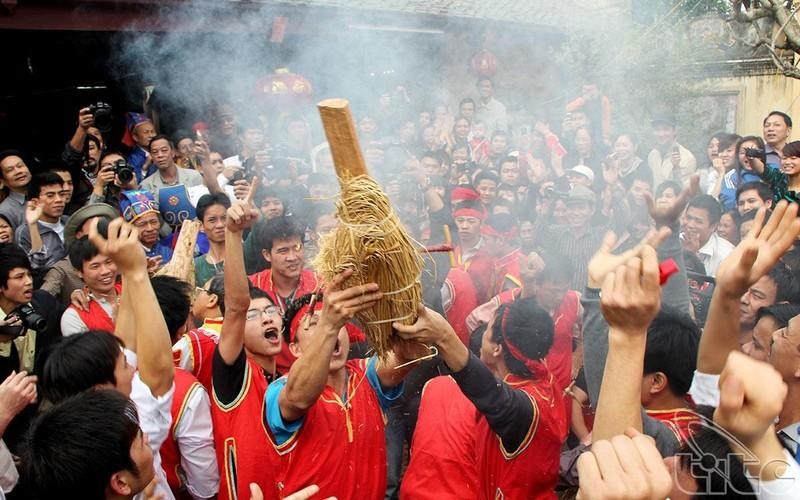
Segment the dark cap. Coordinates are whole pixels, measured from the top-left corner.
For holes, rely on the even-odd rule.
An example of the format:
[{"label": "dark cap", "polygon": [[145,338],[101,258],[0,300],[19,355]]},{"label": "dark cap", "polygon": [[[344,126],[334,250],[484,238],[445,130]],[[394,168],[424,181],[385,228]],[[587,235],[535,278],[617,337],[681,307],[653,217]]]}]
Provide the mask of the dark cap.
[{"label": "dark cap", "polygon": [[654,126],[661,124],[662,125],[667,125],[674,128],[677,124],[675,117],[669,113],[663,113],[659,114],[654,114],[651,120],[651,125]]}]

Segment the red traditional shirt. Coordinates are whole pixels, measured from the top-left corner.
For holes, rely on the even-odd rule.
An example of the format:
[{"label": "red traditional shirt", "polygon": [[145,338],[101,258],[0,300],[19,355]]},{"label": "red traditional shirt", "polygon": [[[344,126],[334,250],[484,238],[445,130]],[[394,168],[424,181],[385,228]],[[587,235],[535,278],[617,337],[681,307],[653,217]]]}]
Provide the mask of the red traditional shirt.
[{"label": "red traditional shirt", "polygon": [[418,419],[414,432],[410,453],[410,462],[403,478],[400,493],[401,498],[426,500],[450,499],[469,500],[478,498],[478,479],[475,436],[478,424],[475,407],[463,393],[454,380],[448,376],[439,376],[427,382],[422,393]]},{"label": "red traditional shirt", "polygon": [[509,375],[503,381],[514,388],[526,392],[535,410],[528,434],[517,450],[506,450],[498,437],[490,428],[485,418],[481,418],[478,423],[477,438],[478,476],[480,483],[480,498],[485,500],[508,499],[556,499],[554,489],[558,478],[560,451],[567,434],[566,415],[563,398],[551,375],[547,380],[532,380]]}]

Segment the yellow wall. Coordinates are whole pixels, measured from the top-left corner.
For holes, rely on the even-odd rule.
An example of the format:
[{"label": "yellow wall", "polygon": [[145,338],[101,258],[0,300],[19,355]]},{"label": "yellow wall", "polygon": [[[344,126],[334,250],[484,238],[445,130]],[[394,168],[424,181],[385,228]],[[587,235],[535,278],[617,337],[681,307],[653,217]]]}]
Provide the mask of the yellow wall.
[{"label": "yellow wall", "polygon": [[[712,94],[720,93],[724,94],[733,93],[738,94],[736,121],[736,133],[743,135],[761,135],[762,123],[766,114],[773,110],[784,111],[796,120],[800,120],[800,80],[789,78],[779,74],[717,78],[711,78],[704,81],[703,86],[707,85]],[[800,126],[795,125],[794,139],[800,137]]]}]

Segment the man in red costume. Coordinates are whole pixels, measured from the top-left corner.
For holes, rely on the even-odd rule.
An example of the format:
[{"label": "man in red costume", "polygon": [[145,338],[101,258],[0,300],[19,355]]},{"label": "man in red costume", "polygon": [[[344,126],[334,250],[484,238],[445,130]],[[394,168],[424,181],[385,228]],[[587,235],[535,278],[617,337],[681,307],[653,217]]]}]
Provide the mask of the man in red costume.
[{"label": "man in red costume", "polygon": [[218,346],[213,355],[212,374],[213,387],[212,413],[215,443],[220,471],[219,499],[250,498],[249,483],[255,483],[261,488],[265,499],[279,499],[275,476],[278,458],[270,443],[265,426],[257,424],[261,419],[267,386],[277,375],[276,357],[281,352],[283,323],[277,307],[265,291],[249,286],[244,266],[242,232],[253,225],[259,216],[259,211],[252,203],[252,189],[245,201],[236,202],[228,211],[225,236],[226,252],[224,320]]},{"label": "man in red costume", "polygon": [[290,348],[297,358],[287,376],[276,380],[267,390],[264,417],[282,462],[278,474],[278,481],[286,494],[315,482],[320,487],[320,497],[355,498],[373,500],[383,499],[386,487],[387,470],[383,410],[402,393],[401,381],[411,367],[397,368],[408,359],[417,359],[418,344],[407,344],[398,339],[385,362],[375,357],[348,361],[349,338],[345,324],[358,312],[372,307],[382,296],[375,283],[343,289],[342,285],[353,272],[349,270],[337,276],[327,287],[321,309],[316,303],[290,309],[286,319],[291,325]]},{"label": "man in red costume", "polygon": [[491,291],[492,295],[521,286],[520,265],[520,259],[525,257],[519,247],[517,236],[517,228],[513,215],[500,213],[490,216],[486,222],[482,225],[481,232],[485,246],[485,250],[489,257],[494,258],[493,274],[494,278]]},{"label": "man in red costume", "polygon": [[474,284],[478,304],[482,304],[490,297],[493,284],[494,266],[493,261],[483,248],[484,242],[481,236],[481,230],[486,214],[479,201],[467,199],[456,206],[453,212],[453,218],[458,229],[459,243],[454,250],[456,266],[467,272],[470,276]]},{"label": "man in red costume", "polygon": [[[461,391],[476,408],[476,458],[478,492],[473,498],[487,499],[508,498],[555,499],[554,489],[558,474],[560,449],[566,437],[567,427],[563,400],[552,375],[542,361],[553,343],[553,323],[547,312],[540,308],[532,297],[500,307],[483,335],[479,359],[468,351],[446,320],[431,310],[421,307],[419,319],[411,327],[395,323],[394,327],[402,338],[437,346],[444,361],[453,372],[453,377]],[[447,465],[461,461],[464,456],[454,456],[451,461],[431,461],[431,467],[441,467],[441,476],[461,477],[464,469]],[[427,489],[434,489],[445,483],[428,483]],[[440,492],[439,499],[448,497],[447,492]],[[415,498],[416,491],[408,493]]]},{"label": "man in red costume", "polygon": [[[304,230],[289,216],[282,216],[268,220],[263,226],[259,225],[256,229],[256,236],[264,259],[270,264],[270,268],[249,276],[252,284],[266,292],[277,306],[280,314],[285,314],[288,303],[309,293],[317,291],[319,282],[314,272],[304,268],[305,260],[303,246]],[[286,373],[296,359],[285,344],[277,360],[278,371]]]}]

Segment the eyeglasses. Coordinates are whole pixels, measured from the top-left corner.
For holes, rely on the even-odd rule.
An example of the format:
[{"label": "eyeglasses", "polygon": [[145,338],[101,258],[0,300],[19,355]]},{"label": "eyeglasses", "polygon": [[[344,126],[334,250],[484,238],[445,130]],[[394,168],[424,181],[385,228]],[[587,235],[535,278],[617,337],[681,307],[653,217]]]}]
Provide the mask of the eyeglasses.
[{"label": "eyeglasses", "polygon": [[200,287],[195,287],[195,296],[199,295],[202,291],[203,292],[210,295],[211,293],[208,289]]},{"label": "eyeglasses", "polygon": [[268,306],[263,309],[251,309],[247,311],[246,316],[246,320],[249,321],[257,320],[264,315],[270,316],[278,314],[278,308],[275,306]]}]

